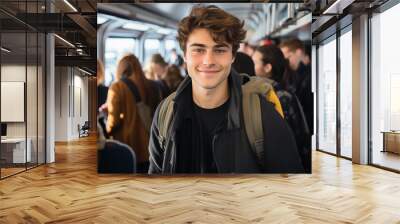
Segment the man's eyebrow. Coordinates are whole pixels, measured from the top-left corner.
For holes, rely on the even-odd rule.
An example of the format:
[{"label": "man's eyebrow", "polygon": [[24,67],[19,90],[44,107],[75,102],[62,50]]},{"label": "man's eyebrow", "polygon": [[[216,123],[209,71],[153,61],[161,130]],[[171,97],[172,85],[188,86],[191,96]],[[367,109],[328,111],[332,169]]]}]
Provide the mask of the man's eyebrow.
[{"label": "man's eyebrow", "polygon": [[[188,47],[201,47],[206,48],[207,46],[205,44],[197,43],[193,43]],[[228,47],[230,46],[224,43],[220,43],[222,44],[218,44],[212,47],[215,48],[221,48],[226,47],[230,48]]]},{"label": "man's eyebrow", "polygon": [[198,43],[193,43],[192,45],[191,43],[189,47],[206,47],[206,45]]},{"label": "man's eyebrow", "polygon": [[228,47],[229,49],[229,45],[222,43],[220,44],[218,44],[213,47],[215,48],[219,48]]}]

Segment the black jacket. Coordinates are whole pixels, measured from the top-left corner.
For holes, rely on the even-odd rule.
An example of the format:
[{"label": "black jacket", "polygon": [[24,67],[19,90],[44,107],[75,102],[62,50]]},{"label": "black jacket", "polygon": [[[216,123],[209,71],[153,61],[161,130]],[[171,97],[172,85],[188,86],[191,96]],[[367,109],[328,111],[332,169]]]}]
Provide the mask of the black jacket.
[{"label": "black jacket", "polygon": [[[229,76],[230,99],[227,116],[227,123],[223,130],[216,134],[213,139],[213,155],[219,173],[300,173],[304,172],[299,156],[297,152],[295,140],[287,124],[275,110],[272,104],[266,101],[264,97],[260,97],[263,124],[264,140],[264,155],[263,167],[258,164],[257,158],[251,149],[244,127],[241,107],[242,99],[242,93],[241,86],[244,81],[241,76],[233,70]],[[167,139],[161,144],[158,127],[158,115],[161,103],[156,111],[153,121],[150,136],[149,148],[150,156],[150,163],[149,174],[159,173],[170,174],[176,172],[176,160],[177,150],[181,150],[178,145],[187,145],[187,141],[191,141],[192,136],[188,133],[177,135],[178,132],[182,133],[181,128],[186,121],[184,115],[192,101],[191,92],[191,80],[188,75],[178,88],[176,94],[174,101],[174,110],[171,122],[168,131]],[[181,143],[185,141],[186,144]]]},{"label": "black jacket", "polygon": [[296,90],[295,94],[296,94],[302,106],[307,120],[308,126],[310,130],[311,136],[314,132],[313,128],[314,126],[314,119],[313,121],[314,116],[314,112],[313,95],[311,85],[312,85],[311,74],[311,68],[309,65],[305,65],[301,62],[299,68],[297,71],[297,77]]}]

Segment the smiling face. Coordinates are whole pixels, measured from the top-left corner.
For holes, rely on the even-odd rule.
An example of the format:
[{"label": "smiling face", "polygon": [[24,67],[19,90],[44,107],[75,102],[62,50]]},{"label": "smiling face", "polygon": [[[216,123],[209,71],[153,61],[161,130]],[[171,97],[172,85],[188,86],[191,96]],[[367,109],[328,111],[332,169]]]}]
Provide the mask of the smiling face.
[{"label": "smiling face", "polygon": [[189,75],[192,79],[193,90],[200,88],[206,90],[215,90],[221,88],[227,88],[227,78],[230,74],[231,66],[234,60],[231,45],[225,42],[221,43],[216,43],[211,36],[207,29],[199,28],[192,31],[189,36],[186,44],[186,48],[184,57]]}]

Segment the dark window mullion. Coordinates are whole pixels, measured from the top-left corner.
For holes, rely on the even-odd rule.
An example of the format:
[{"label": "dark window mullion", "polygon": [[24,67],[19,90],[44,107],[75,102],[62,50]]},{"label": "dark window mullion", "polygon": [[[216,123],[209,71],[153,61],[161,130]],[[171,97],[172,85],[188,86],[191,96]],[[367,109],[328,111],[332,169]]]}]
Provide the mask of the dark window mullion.
[{"label": "dark window mullion", "polygon": [[315,78],[316,82],[316,133],[316,149],[319,149],[319,60],[319,44],[317,44],[316,47],[316,59],[315,57],[316,62],[316,66],[315,70],[316,74]]},{"label": "dark window mullion", "polygon": [[[37,59],[36,64],[36,166],[40,165],[39,164],[39,83],[39,69],[38,71],[39,65],[39,34],[40,33],[36,32],[36,55]],[[36,3],[36,13],[39,14],[39,10],[38,5],[39,5],[39,1],[37,0]]]},{"label": "dark window mullion", "polygon": [[[28,69],[27,70],[28,62],[28,49],[27,51],[28,45],[28,27],[26,23],[25,28],[25,83],[24,94],[25,98],[24,103],[24,111],[25,131],[25,170],[27,170],[27,158],[28,156],[27,151],[28,147],[27,136],[27,94],[27,81],[28,81],[27,77]],[[25,21],[27,21],[27,0],[25,2]]]},{"label": "dark window mullion", "polygon": [[337,113],[336,117],[337,116],[336,120],[337,124],[336,126],[337,128],[336,132],[337,146],[337,156],[341,157],[341,70],[340,45],[340,38],[341,34],[340,31],[337,31],[337,43],[336,48],[337,46],[336,53],[336,59],[337,81],[336,85],[337,89],[336,88],[337,94],[336,92],[337,97],[336,101]]},{"label": "dark window mullion", "polygon": [[373,164],[373,157],[372,126],[372,90],[372,82],[371,84],[372,76],[372,66],[371,62],[372,50],[372,31],[371,26],[372,26],[371,22],[372,18],[372,12],[368,12],[367,28],[368,26],[367,35],[367,47],[368,45],[367,62],[368,66],[367,73],[367,83],[368,87],[367,106],[368,109],[367,114],[368,123],[367,126],[368,154],[367,156],[368,164]]}]

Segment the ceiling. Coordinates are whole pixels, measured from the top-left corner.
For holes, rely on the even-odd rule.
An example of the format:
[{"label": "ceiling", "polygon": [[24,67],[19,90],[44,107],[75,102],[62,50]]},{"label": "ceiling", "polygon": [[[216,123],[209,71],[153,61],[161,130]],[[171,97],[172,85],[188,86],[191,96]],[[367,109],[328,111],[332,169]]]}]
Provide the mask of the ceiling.
[{"label": "ceiling", "polygon": [[[176,30],[180,20],[189,14],[191,9],[199,3],[124,3],[126,4],[118,3],[113,4],[105,3],[98,3],[98,12],[102,15],[108,15],[110,19],[115,21],[123,19],[122,25],[131,21],[140,21],[144,23],[155,24],[161,27],[167,27]],[[266,14],[267,6],[270,3],[200,3],[203,5],[215,5],[236,16],[241,20],[244,21],[244,27],[248,32],[247,40],[253,37],[253,39],[259,39],[263,37],[261,36],[254,35],[261,28],[265,28],[265,23],[263,23],[263,18]],[[116,27],[114,31],[122,35],[121,30]],[[148,35],[151,32],[147,32]]]},{"label": "ceiling", "polygon": [[[172,19],[177,22],[189,14],[192,7],[197,4],[189,3],[142,3],[138,5],[151,11],[154,11]],[[263,3],[233,3],[235,4],[229,3],[203,3],[203,5],[214,5],[227,11],[236,16],[240,19],[245,21],[252,20],[251,15],[259,12],[263,10]]]},{"label": "ceiling", "polygon": [[[34,1],[20,1],[0,0],[0,22],[3,39],[2,45],[12,50],[10,56],[14,54],[15,58],[19,58],[15,55],[26,55],[25,48],[25,32],[41,33],[48,32],[57,34],[60,38],[55,37],[55,42],[56,66],[61,65],[65,65],[81,67],[95,75],[96,71],[96,30],[97,26],[96,11],[96,0],[72,0],[64,1],[60,0]],[[28,57],[31,51],[32,55],[36,51],[36,47],[28,43],[27,47]],[[28,41],[33,38],[28,34]]]},{"label": "ceiling", "polygon": [[390,1],[386,0],[341,0],[333,1],[331,0],[327,2],[317,2],[313,10],[312,15],[313,15],[311,28],[313,43],[316,44],[336,33],[336,31],[342,29],[351,24],[352,20],[362,14],[373,12],[380,7]]}]

